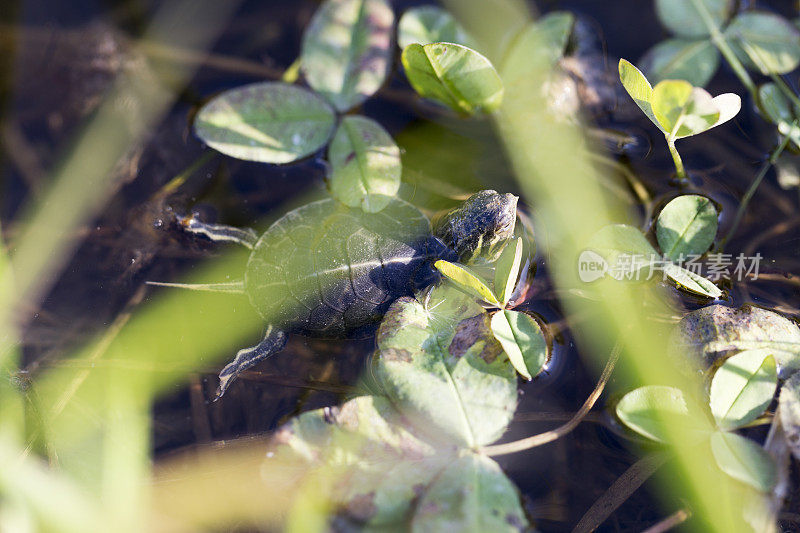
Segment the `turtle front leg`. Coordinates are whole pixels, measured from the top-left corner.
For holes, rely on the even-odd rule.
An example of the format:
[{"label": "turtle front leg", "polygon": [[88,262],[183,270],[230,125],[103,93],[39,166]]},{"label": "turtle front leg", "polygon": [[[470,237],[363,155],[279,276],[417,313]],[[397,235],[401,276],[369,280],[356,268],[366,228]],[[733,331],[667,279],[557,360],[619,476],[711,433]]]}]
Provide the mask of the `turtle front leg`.
[{"label": "turtle front leg", "polygon": [[288,337],[284,331],[269,325],[265,334],[263,340],[253,347],[243,349],[238,351],[233,361],[224,367],[219,375],[219,386],[217,391],[215,400],[219,399],[225,392],[233,380],[242,372],[246,370],[270,356],[280,351],[285,347]]},{"label": "turtle front leg", "polygon": [[203,235],[214,241],[231,242],[242,245],[252,250],[258,240],[258,236],[255,231],[249,228],[239,228],[217,224],[204,223],[197,220],[194,216],[178,217],[179,223],[188,231],[192,233]]}]

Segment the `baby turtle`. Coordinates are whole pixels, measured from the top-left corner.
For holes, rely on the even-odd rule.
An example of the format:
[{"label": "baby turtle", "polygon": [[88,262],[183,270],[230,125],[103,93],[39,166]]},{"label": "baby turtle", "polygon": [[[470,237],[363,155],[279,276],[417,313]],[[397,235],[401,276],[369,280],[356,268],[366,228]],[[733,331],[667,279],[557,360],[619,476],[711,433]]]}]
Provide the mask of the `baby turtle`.
[{"label": "baby turtle", "polygon": [[263,340],[255,346],[241,350],[221,372],[217,397],[221,396],[238,374],[285,347],[288,332],[324,338],[341,338],[362,336],[377,323],[393,301],[433,282],[436,273],[431,264],[438,259],[458,260],[463,262],[494,261],[514,232],[518,197],[486,190],[472,195],[460,206],[437,218],[433,228],[421,210],[400,199],[393,199],[386,208],[375,214],[347,207],[332,198],[314,202],[291,211],[278,220],[259,238],[254,231],[201,222],[192,217],[181,218],[181,223],[187,231],[203,235],[213,240],[235,242],[252,249],[242,282],[231,284],[194,285],[161,283],[152,284],[203,290],[226,290],[246,293],[253,306],[268,325]]}]

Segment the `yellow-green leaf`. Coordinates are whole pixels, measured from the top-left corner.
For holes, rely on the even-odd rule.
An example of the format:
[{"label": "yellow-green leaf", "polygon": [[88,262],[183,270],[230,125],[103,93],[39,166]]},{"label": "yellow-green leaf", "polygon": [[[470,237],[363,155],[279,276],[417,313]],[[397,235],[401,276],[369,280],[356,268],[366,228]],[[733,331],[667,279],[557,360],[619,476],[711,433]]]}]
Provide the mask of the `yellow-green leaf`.
[{"label": "yellow-green leaf", "polygon": [[500,305],[500,303],[490,288],[482,281],[478,275],[473,272],[466,266],[442,260],[437,260],[434,265],[441,273],[457,285],[460,289],[485,301],[493,305]]}]

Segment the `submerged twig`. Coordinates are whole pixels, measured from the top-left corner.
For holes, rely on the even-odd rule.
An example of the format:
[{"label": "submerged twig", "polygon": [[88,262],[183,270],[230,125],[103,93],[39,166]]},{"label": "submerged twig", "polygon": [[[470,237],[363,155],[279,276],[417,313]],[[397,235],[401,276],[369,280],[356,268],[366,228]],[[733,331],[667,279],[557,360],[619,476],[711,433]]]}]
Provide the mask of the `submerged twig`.
[{"label": "submerged twig", "polygon": [[495,456],[508,454],[526,450],[554,441],[572,431],[590,411],[602,393],[612,373],[621,351],[621,343],[617,342],[613,349],[599,380],[595,388],[579,410],[569,421],[555,429],[516,441],[491,446],[483,447],[482,452],[490,456]]},{"label": "submerged twig", "polygon": [[684,509],[680,509],[668,517],[643,531],[643,533],[663,533],[670,530],[686,521],[691,515],[691,513]]}]

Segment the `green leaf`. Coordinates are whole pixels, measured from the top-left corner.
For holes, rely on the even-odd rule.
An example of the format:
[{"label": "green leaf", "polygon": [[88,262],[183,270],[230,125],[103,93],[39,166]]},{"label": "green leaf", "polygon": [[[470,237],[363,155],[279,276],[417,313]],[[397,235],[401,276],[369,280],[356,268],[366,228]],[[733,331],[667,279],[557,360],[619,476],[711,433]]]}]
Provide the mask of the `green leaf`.
[{"label": "green leaf", "polygon": [[[656,11],[659,19],[664,26],[677,35],[687,37],[704,37],[711,33],[704,22],[704,18],[695,5],[695,0],[656,0]],[[733,4],[732,0],[699,0],[710,16],[712,22],[718,28],[722,27],[732,12]]]},{"label": "green leaf", "polygon": [[644,386],[636,389],[626,394],[618,403],[616,407],[616,413],[619,419],[629,428],[648,438],[666,443],[666,432],[663,426],[671,424],[680,424],[685,425],[692,420],[682,390],[667,386]]},{"label": "green leaf", "polygon": [[334,197],[351,207],[359,207],[368,212],[377,212],[383,209],[399,190],[402,171],[400,151],[392,138],[377,122],[363,116],[347,116],[342,121],[329,147],[328,157],[332,167],[330,182],[331,191]]},{"label": "green leaf", "polygon": [[[606,261],[607,271],[614,279],[621,280],[628,274],[637,279],[643,279],[647,277],[647,273],[651,260],[659,258],[659,254],[637,227],[621,224],[607,225],[590,238],[588,249],[598,254]],[[631,262],[635,259],[639,261],[636,266]]]},{"label": "green leaf", "polygon": [[728,358],[715,373],[710,388],[710,407],[719,427],[724,430],[731,430],[744,426],[759,417],[771,403],[777,387],[777,375],[775,359],[767,349],[745,351]]},{"label": "green leaf", "polygon": [[800,372],[796,372],[790,379],[785,382],[781,389],[779,399],[779,407],[778,411],[780,418],[781,425],[784,431],[785,438],[787,445],[796,459],[800,460]]},{"label": "green leaf", "polygon": [[434,265],[441,273],[458,286],[462,290],[493,305],[499,306],[501,304],[490,288],[482,281],[480,277],[467,267],[463,265],[442,260],[437,260]]},{"label": "green leaf", "polygon": [[750,440],[733,433],[719,431],[712,434],[711,439],[711,449],[716,462],[722,471],[733,478],[743,482],[762,492],[769,492],[774,486],[777,480],[777,469],[771,457],[759,446]]},{"label": "green leaf", "polygon": [[412,524],[412,531],[419,532],[449,531],[482,532],[515,532],[526,530],[528,523],[520,503],[517,489],[492,459],[473,453],[469,453],[450,464],[428,488],[418,505]]},{"label": "green leaf", "polygon": [[[445,284],[434,288],[426,305],[407,297],[395,301],[386,314],[378,330],[375,375],[401,413],[431,438],[449,445],[472,447],[489,444],[500,437],[512,419],[517,404],[516,373],[491,332],[488,315],[479,307],[476,311],[474,300]],[[438,302],[448,302],[445,307]]]},{"label": "green leaf", "polygon": [[685,258],[690,255],[701,255],[707,251],[715,239],[718,227],[718,215],[714,205],[707,197],[696,195],[681,195],[670,201],[662,210],[657,219],[656,226],[656,235],[661,250],[666,257],[677,262],[681,257]]},{"label": "green leaf", "polygon": [[455,43],[474,48],[476,44],[470,36],[448,11],[434,5],[428,5],[409,9],[401,17],[398,26],[398,44],[401,50],[414,43],[422,45],[440,42]]},{"label": "green leaf", "polygon": [[736,94],[728,93],[712,98],[710,94],[703,89],[691,86],[688,82],[681,80],[665,80],[656,85],[653,91],[652,103],[653,111],[663,130],[674,139],[679,139],[698,134],[717,126],[733,118],[739,111],[741,107],[741,100]]},{"label": "green leaf", "polygon": [[650,83],[641,71],[628,61],[624,59],[620,59],[618,68],[620,79],[625,89],[637,105],[659,129],[667,133],[657,119],[652,109],[653,89]]},{"label": "green leaf", "polygon": [[524,248],[523,239],[520,237],[515,241],[510,242],[505,248],[496,262],[494,284],[495,294],[499,296],[502,304],[505,305],[509,302],[517,284],[522,264],[522,256]]},{"label": "green leaf", "polygon": [[680,288],[683,288],[691,292],[711,298],[719,298],[723,293],[713,282],[689,270],[672,263],[664,265],[664,271],[669,278],[678,284]]},{"label": "green leaf", "polygon": [[343,112],[360,104],[377,91],[384,82],[389,71],[392,57],[392,35],[394,20],[393,8],[384,0],[326,0],[317,11],[304,32],[301,56],[302,69],[309,85],[333,104],[336,109]]},{"label": "green leaf", "polygon": [[647,73],[649,79],[656,83],[666,79],[685,80],[695,86],[703,87],[709,82],[719,68],[720,54],[714,45],[707,39],[694,40],[690,39],[675,38],[663,41],[646,52],[639,62],[642,70]]},{"label": "green leaf", "polygon": [[769,82],[760,86],[758,91],[760,106],[770,121],[777,125],[783,123],[790,124],[794,119],[794,115],[791,104],[785,95],[775,83]]},{"label": "green leaf", "polygon": [[472,115],[478,112],[492,112],[501,105],[504,90],[502,81],[489,60],[474,50],[461,45],[449,43],[433,43],[428,45],[412,44],[403,49],[402,62],[409,81],[417,93],[424,97],[438,101],[465,115]]},{"label": "green leaf", "polygon": [[792,321],[774,312],[754,306],[744,306],[738,309],[721,305],[711,305],[689,313],[679,322],[675,344],[679,352],[691,355],[702,361],[702,367],[712,366],[719,359],[727,356],[734,352],[762,348],[770,351],[776,360],[779,377],[784,380],[794,371],[800,368],[800,328]]},{"label": "green leaf", "polygon": [[452,455],[442,448],[438,450],[423,440],[408,426],[386,398],[375,396],[362,396],[351,400],[339,407],[325,408],[307,412],[293,419],[277,431],[273,441],[273,450],[266,460],[289,466],[293,458],[314,468],[327,467],[347,468],[347,476],[337,476],[336,490],[330,492],[335,504],[344,509],[344,514],[373,526],[397,524],[407,518],[420,486],[425,487],[452,459]]},{"label": "green leaf", "polygon": [[800,30],[783,17],[771,13],[750,11],[737,16],[725,30],[724,35],[739,58],[750,68],[755,68],[764,74],[774,73],[779,74],[791,72],[800,64]]},{"label": "green leaf", "polygon": [[541,372],[548,359],[547,343],[543,333],[537,321],[527,313],[510,310],[501,310],[493,314],[491,321],[491,327],[494,337],[499,341],[513,366],[525,379],[530,380]]},{"label": "green leaf", "polygon": [[207,145],[227,155],[240,159],[271,163],[288,163],[309,155],[321,148],[328,140],[333,132],[335,117],[333,110],[320,98],[307,90],[282,83],[266,82],[247,85],[226,91],[204,105],[199,111],[195,120],[195,132]]}]

